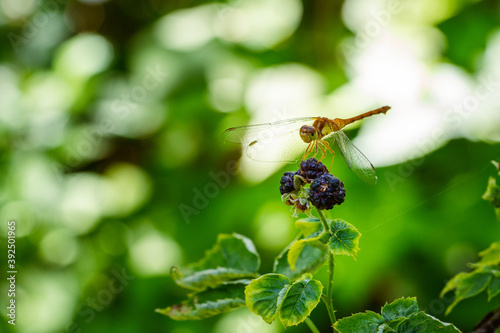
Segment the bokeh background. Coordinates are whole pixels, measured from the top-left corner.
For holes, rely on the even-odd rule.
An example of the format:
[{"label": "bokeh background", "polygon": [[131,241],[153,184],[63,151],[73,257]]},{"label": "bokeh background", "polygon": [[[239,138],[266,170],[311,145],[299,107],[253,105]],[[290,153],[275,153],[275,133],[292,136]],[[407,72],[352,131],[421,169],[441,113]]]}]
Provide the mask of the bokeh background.
[{"label": "bokeh background", "polygon": [[[482,295],[463,302],[446,318],[443,312],[451,300],[437,298],[444,284],[493,241],[498,240],[500,227],[488,202],[481,200],[489,175],[496,173],[489,161],[500,157],[500,1],[491,0],[350,0],[340,1],[260,0],[208,1],[0,0],[0,221],[1,275],[5,276],[7,220],[17,220],[17,319],[15,328],[6,323],[7,285],[4,277],[0,282],[0,332],[169,332],[173,333],[284,332],[279,322],[269,326],[245,309],[197,322],[176,322],[153,311],[181,301],[187,294],[168,277],[170,267],[196,261],[215,243],[217,233],[237,232],[253,239],[262,258],[261,274],[272,270],[273,259],[297,234],[289,208],[280,201],[279,180],[283,172],[297,169],[296,165],[249,162],[238,146],[222,142],[221,133],[228,127],[310,115],[346,118],[387,104],[393,108],[387,113],[350,126],[346,132],[377,168],[379,184],[367,186],[348,169],[339,154],[332,171],[346,183],[347,201],[329,214],[352,223],[363,233],[358,260],[337,258],[334,292],[338,318],[368,309],[378,311],[381,305],[402,296],[416,296],[422,309],[467,331],[498,303]],[[330,331],[326,310],[321,303],[311,316],[323,332]],[[303,324],[286,332],[309,332]],[[317,276],[324,281],[328,271],[324,267]],[[236,160],[240,162],[236,172],[230,172]]]}]

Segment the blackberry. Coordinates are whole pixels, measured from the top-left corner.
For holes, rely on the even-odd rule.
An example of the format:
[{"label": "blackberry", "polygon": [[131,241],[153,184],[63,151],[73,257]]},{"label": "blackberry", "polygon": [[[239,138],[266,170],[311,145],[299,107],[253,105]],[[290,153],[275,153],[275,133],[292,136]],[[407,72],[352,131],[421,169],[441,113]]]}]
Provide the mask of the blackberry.
[{"label": "blackberry", "polygon": [[335,204],[336,205],[340,205],[344,202],[345,194],[345,190],[343,182],[329,173],[322,173],[313,181],[310,187],[309,198],[310,202],[318,209],[324,209],[328,210],[333,208]]},{"label": "blackberry", "polygon": [[295,190],[294,183],[294,177],[296,173],[297,172],[285,172],[282,177],[280,181],[281,186],[280,187],[280,192],[283,196],[283,194],[292,192]]},{"label": "blackberry", "polygon": [[309,158],[308,160],[304,161],[301,162],[298,174],[299,175],[304,178],[308,182],[309,182],[317,178],[320,174],[324,173],[328,173],[328,171],[325,165],[320,162],[315,158]]}]

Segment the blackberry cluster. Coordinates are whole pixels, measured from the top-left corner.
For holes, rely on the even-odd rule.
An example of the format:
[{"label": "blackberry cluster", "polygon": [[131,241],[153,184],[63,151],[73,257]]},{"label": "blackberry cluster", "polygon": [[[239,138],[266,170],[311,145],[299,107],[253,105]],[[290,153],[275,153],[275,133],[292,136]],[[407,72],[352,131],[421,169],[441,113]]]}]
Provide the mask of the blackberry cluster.
[{"label": "blackberry cluster", "polygon": [[297,172],[285,172],[280,181],[281,186],[280,187],[280,191],[281,195],[292,192],[295,190],[294,183],[294,177],[296,173]]},{"label": "blackberry cluster", "polygon": [[304,178],[307,182],[309,182],[315,179],[321,174],[324,173],[328,173],[328,171],[325,165],[317,160],[316,158],[309,158],[309,159],[300,163],[300,167],[298,172],[296,173],[299,175]]},{"label": "blackberry cluster", "polygon": [[335,204],[336,205],[340,205],[344,202],[345,194],[345,190],[343,182],[329,173],[323,173],[313,181],[310,188],[309,197],[310,202],[318,209],[324,209],[328,210],[333,208]]},{"label": "blackberry cluster", "polygon": [[[339,205],[344,202],[345,194],[344,184],[340,180],[329,173],[325,165],[320,162],[315,158],[311,158],[301,162],[299,170],[295,172],[285,172],[280,182],[280,192],[282,196],[286,194],[286,203],[294,206],[299,211],[304,212],[309,209],[309,202],[318,209],[332,209],[335,205]],[[304,188],[306,184],[311,184],[309,188]]]}]

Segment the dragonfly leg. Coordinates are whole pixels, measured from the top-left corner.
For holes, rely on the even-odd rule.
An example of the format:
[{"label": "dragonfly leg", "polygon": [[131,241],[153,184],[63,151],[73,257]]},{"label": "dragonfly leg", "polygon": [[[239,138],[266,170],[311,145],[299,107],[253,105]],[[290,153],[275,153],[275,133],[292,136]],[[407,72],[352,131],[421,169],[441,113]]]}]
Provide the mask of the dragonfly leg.
[{"label": "dragonfly leg", "polygon": [[321,142],[325,147],[325,148],[329,150],[333,155],[334,157],[335,153],[334,150],[331,148],[328,142],[321,140]]},{"label": "dragonfly leg", "polygon": [[313,145],[314,141],[312,142],[310,142],[307,147],[303,155],[302,160],[305,160],[309,154],[312,150],[313,149]]},{"label": "dragonfly leg", "polygon": [[318,141],[323,145],[322,149],[325,157],[326,155],[326,151],[323,147],[330,151],[332,154],[332,159],[330,169],[331,170],[333,166],[333,161],[335,156],[335,152],[334,151],[330,146],[328,142],[322,140]]},{"label": "dragonfly leg", "polygon": [[321,150],[322,154],[320,161],[323,160],[326,156],[327,155],[326,152],[325,148],[322,146],[324,146],[323,142],[319,141],[318,145]]}]

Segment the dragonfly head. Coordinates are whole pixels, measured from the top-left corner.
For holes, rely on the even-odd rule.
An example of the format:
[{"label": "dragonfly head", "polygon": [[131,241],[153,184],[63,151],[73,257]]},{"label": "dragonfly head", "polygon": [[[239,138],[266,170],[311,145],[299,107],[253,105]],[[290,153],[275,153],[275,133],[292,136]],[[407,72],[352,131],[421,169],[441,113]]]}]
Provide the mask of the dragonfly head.
[{"label": "dragonfly head", "polygon": [[305,143],[309,143],[313,141],[318,139],[318,133],[315,127],[313,126],[312,126],[305,125],[300,128],[300,134],[301,138]]}]

